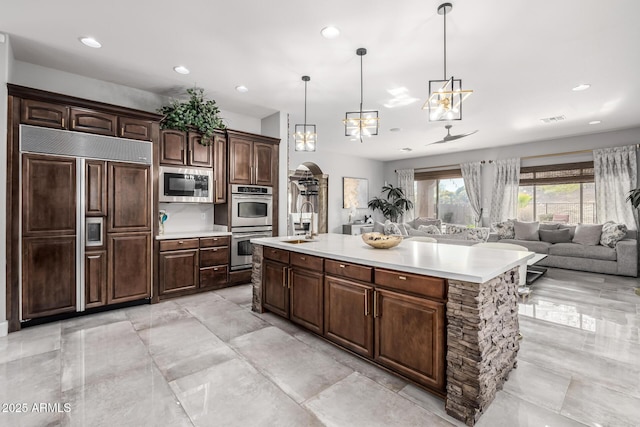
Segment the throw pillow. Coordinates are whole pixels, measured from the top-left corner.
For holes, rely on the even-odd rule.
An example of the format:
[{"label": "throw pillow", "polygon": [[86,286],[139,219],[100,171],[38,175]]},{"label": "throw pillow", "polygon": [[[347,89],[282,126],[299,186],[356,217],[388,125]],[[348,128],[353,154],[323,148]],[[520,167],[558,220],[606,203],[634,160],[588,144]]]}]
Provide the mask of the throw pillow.
[{"label": "throw pillow", "polygon": [[566,225],[560,224],[559,229],[569,229],[571,238],[572,240],[575,236],[575,231],[577,226],[575,225]]},{"label": "throw pillow", "polygon": [[539,234],[540,240],[545,242],[552,243],[570,243],[572,240],[570,234],[570,230],[567,228],[563,229],[553,230],[548,230],[540,229]]},{"label": "throw pillow", "polygon": [[538,241],[540,240],[538,229],[539,229],[539,222],[526,222],[514,221],[515,240]]},{"label": "throw pillow", "polygon": [[384,235],[384,226],[386,226],[382,223],[377,221],[375,222],[374,223],[373,232],[383,233]]},{"label": "throw pillow", "polygon": [[440,228],[434,225],[420,225],[417,230],[424,232],[428,234],[441,234]]},{"label": "throw pillow", "polygon": [[621,240],[626,236],[627,232],[627,226],[624,224],[619,224],[609,221],[603,224],[602,231],[600,238],[600,245],[607,246],[613,248],[616,246],[617,242]]},{"label": "throw pillow", "polygon": [[471,240],[481,242],[487,242],[489,235],[489,228],[485,227],[479,227],[475,228],[468,228],[467,231],[467,237],[466,235],[467,240]]},{"label": "throw pillow", "polygon": [[441,220],[439,219],[430,218],[422,217],[417,217],[412,221],[413,223],[413,228],[418,229],[422,225],[434,225],[438,227],[441,227]]},{"label": "throw pillow", "polygon": [[468,227],[464,225],[448,224],[446,226],[446,233],[444,233],[450,235],[457,234],[465,234],[467,231]]},{"label": "throw pillow", "polygon": [[397,224],[387,220],[384,225],[384,234],[387,235],[402,235],[402,233],[400,229]]},{"label": "throw pillow", "polygon": [[499,239],[514,239],[515,237],[514,224],[514,220],[509,219],[502,222],[492,223],[491,228],[496,231]]},{"label": "throw pillow", "polygon": [[583,245],[594,246],[599,244],[603,225],[599,224],[594,225],[592,224],[580,224],[576,226],[575,234],[573,239],[573,243],[577,243]]},{"label": "throw pillow", "polygon": [[539,225],[539,230],[556,230],[560,228],[560,224],[558,223],[548,223],[546,224],[542,223],[540,224]]}]

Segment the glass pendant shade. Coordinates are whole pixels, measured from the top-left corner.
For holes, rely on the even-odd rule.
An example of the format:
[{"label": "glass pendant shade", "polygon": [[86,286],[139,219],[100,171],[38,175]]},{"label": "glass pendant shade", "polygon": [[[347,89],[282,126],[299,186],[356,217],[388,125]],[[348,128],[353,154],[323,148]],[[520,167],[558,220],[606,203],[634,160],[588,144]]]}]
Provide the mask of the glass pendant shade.
[{"label": "glass pendant shade", "polygon": [[345,128],[345,136],[349,136],[359,138],[361,143],[363,141],[363,137],[368,137],[378,135],[379,125],[379,113],[375,110],[363,110],[363,75],[362,58],[368,51],[364,48],[357,48],[356,53],[360,58],[360,108],[358,111],[350,112],[346,112],[345,118],[343,121]]},{"label": "glass pendant shade", "polygon": [[307,82],[311,80],[309,76],[302,76],[305,86],[304,116],[304,124],[296,124],[294,128],[294,135],[295,151],[300,151],[315,152],[316,148],[317,140],[316,125],[312,124],[307,124]]}]

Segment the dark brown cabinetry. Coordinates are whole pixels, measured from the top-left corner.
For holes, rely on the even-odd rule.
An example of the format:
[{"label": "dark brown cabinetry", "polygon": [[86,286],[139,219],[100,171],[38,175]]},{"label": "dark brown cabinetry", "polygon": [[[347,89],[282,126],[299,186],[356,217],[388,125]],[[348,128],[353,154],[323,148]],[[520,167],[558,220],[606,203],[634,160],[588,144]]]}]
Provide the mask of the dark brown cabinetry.
[{"label": "dark brown cabinetry", "polygon": [[319,334],[323,334],[324,317],[323,308],[324,304],[323,297],[323,274],[320,272],[309,270],[298,267],[292,267],[290,274],[290,320],[299,324]]},{"label": "dark brown cabinetry", "polygon": [[226,203],[227,199],[227,143],[225,135],[214,135],[213,147],[214,179],[214,204],[219,204]]},{"label": "dark brown cabinetry", "polygon": [[118,117],[118,126],[119,132],[118,136],[125,138],[138,140],[151,141],[153,136],[151,135],[153,122],[149,120],[145,120],[128,117]]},{"label": "dark brown cabinetry", "polygon": [[108,180],[109,184],[108,193],[108,219],[107,232],[115,232],[150,231],[150,202],[151,198],[150,175],[150,166],[125,163],[108,162]]},{"label": "dark brown cabinetry", "polygon": [[196,289],[198,285],[198,276],[199,272],[198,263],[198,250],[196,245],[196,249],[192,249],[164,252],[160,252],[159,257],[159,292],[161,296],[165,296],[174,292],[192,289]]},{"label": "dark brown cabinetry", "polygon": [[70,108],[70,121],[69,130],[111,136],[116,136],[117,116],[110,114],[87,109],[75,108]]},{"label": "dark brown cabinetry", "polygon": [[148,298],[150,297],[151,273],[150,269],[151,249],[150,232],[140,233],[110,233],[107,240],[108,260],[108,288],[107,303],[110,304]]},{"label": "dark brown cabinetry", "polygon": [[166,165],[189,166],[211,168],[213,165],[213,159],[212,144],[206,145],[201,145],[202,137],[200,134],[192,132],[187,133],[175,130],[162,130],[160,141],[160,164]]},{"label": "dark brown cabinetry", "polygon": [[102,161],[88,160],[85,165],[85,183],[86,187],[85,204],[85,214],[88,216],[107,216],[107,171],[106,162]]},{"label": "dark brown cabinetry", "polygon": [[202,145],[202,137],[200,134],[189,132],[188,135],[188,165],[193,166],[210,168],[213,166],[211,141],[210,145]]},{"label": "dark brown cabinetry", "polygon": [[288,279],[289,269],[288,264],[271,260],[265,259],[263,266],[263,284],[262,303],[264,308],[286,318],[289,318],[289,296]]},{"label": "dark brown cabinetry", "polygon": [[230,255],[229,248],[229,244],[230,240],[228,236],[214,237],[200,238],[200,249],[199,253],[200,261],[200,279],[199,288],[213,289],[220,288],[228,285],[229,281],[228,273],[229,269],[229,259]]},{"label": "dark brown cabinetry", "polygon": [[69,112],[69,108],[63,105],[27,99],[22,101],[21,112],[21,123],[30,125],[61,129],[66,129],[68,122]]},{"label": "dark brown cabinetry", "polygon": [[107,304],[107,253],[104,249],[99,251],[91,251],[85,253],[85,305],[87,309],[102,306]]},{"label": "dark brown cabinetry", "polygon": [[251,184],[269,186],[274,186],[276,181],[277,167],[277,158],[278,146],[272,142],[268,143],[250,139],[233,136],[229,138],[229,183],[234,184]]}]

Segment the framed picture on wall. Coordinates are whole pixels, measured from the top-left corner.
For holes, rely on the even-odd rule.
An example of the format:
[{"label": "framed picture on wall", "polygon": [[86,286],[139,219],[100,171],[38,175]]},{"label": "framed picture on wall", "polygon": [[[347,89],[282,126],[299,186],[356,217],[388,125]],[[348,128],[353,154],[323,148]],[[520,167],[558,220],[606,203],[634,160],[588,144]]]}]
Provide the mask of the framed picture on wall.
[{"label": "framed picture on wall", "polygon": [[368,199],[368,180],[363,178],[343,177],[343,208],[348,209],[367,209]]}]

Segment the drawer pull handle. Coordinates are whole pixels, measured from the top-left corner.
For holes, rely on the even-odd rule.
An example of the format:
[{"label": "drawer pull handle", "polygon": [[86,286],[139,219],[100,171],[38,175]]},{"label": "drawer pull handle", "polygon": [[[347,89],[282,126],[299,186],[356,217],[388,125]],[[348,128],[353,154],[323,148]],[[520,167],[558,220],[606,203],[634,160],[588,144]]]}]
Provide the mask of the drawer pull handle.
[{"label": "drawer pull handle", "polygon": [[378,317],[378,292],[374,290],[373,293],[373,317],[376,318]]},{"label": "drawer pull handle", "polygon": [[343,264],[339,264],[340,269],[341,268],[345,268],[345,265]]},{"label": "drawer pull handle", "polygon": [[365,317],[368,316],[369,312],[368,299],[369,301],[368,295],[368,291],[369,290],[365,289],[364,296],[364,313]]},{"label": "drawer pull handle", "polygon": [[64,129],[65,126],[65,120],[63,117],[61,120],[61,124]]},{"label": "drawer pull handle", "polygon": [[407,280],[406,276],[398,276],[398,279],[401,280]]},{"label": "drawer pull handle", "polygon": [[182,241],[178,241],[178,244],[182,245],[184,242]]},{"label": "drawer pull handle", "polygon": [[218,251],[218,248],[214,248],[212,249],[214,252]]},{"label": "drawer pull handle", "polygon": [[121,136],[124,136],[125,132],[124,127],[125,126],[121,127]]},{"label": "drawer pull handle", "polygon": [[306,258],[302,256],[299,258],[304,261],[305,259],[306,261]]},{"label": "drawer pull handle", "polygon": [[287,286],[286,274],[288,269],[289,268],[283,268],[282,271],[282,282],[283,288],[286,288]]},{"label": "drawer pull handle", "polygon": [[214,266],[213,271],[218,271],[218,269],[219,268],[215,267]]}]

